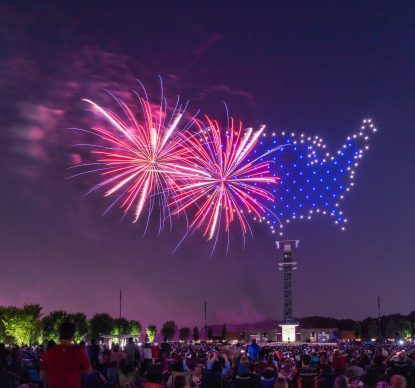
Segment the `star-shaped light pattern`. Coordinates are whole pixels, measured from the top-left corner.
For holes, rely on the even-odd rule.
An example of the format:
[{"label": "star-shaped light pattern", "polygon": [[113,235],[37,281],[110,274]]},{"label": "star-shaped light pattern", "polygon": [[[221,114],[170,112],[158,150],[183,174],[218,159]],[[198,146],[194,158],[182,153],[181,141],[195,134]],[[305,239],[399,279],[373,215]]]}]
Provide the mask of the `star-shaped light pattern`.
[{"label": "star-shaped light pattern", "polygon": [[271,191],[277,200],[269,205],[269,210],[263,216],[256,219],[269,225],[273,233],[282,233],[283,226],[299,220],[309,220],[316,215],[327,215],[333,218],[335,224],[344,230],[348,221],[339,205],[354,185],[355,172],[364,154],[369,148],[370,135],[377,131],[371,119],[364,119],[360,131],[348,137],[345,142],[336,153],[332,154],[327,151],[327,147],[320,136],[311,137],[301,134],[282,132],[278,135],[278,133],[264,134],[257,149],[252,152],[258,155],[277,145],[285,146],[269,155],[273,163],[269,165],[271,176],[278,176],[282,178],[277,185],[273,185]]}]

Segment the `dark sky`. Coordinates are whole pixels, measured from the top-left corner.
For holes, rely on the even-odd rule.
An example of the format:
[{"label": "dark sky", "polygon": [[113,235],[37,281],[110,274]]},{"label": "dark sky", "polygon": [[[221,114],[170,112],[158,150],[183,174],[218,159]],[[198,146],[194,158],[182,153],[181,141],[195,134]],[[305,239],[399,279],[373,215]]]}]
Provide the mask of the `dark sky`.
[{"label": "dark sky", "polygon": [[68,167],[76,163],[78,135],[66,129],[70,127],[88,127],[91,117],[85,111],[82,97],[108,103],[104,88],[124,96],[137,87],[135,79],[143,81],[152,95],[159,95],[158,73],[164,78],[166,96],[189,98],[191,110],[199,108],[214,115],[223,111],[222,100],[227,102],[233,115],[252,127],[264,123],[273,130],[300,130],[308,134],[323,136],[333,152],[364,118],[370,115],[380,129],[356,174],[356,187],[343,203],[350,223],[347,232],[339,231],[328,217],[290,226],[285,237],[301,240],[296,257],[300,264],[295,276],[295,314],[299,317],[313,315],[360,318],[376,314],[376,297],[381,296],[383,313],[408,313],[415,309],[413,297],[414,262],[415,70],[415,4],[409,1],[379,2],[243,2],[182,1],[172,2],[122,2],[104,1],[68,2],[3,1],[0,7],[0,185],[0,305],[11,305],[38,302],[46,312],[56,309],[117,314],[118,288],[124,290],[124,316],[150,324],[173,318],[179,325],[202,323],[204,299],[209,303],[208,320],[213,323],[249,322],[281,318],[281,275],[276,268],[281,254],[275,249],[274,238],[264,225],[254,225],[255,235],[242,250],[240,235],[232,236],[230,253],[225,256],[222,244],[210,259],[211,246],[197,233],[174,254],[170,254],[185,231],[182,225],[158,235],[154,227],[143,237],[143,226],[120,220],[121,212],[116,210],[101,218],[108,201],[99,195],[82,196],[96,181],[96,177],[68,180]]}]

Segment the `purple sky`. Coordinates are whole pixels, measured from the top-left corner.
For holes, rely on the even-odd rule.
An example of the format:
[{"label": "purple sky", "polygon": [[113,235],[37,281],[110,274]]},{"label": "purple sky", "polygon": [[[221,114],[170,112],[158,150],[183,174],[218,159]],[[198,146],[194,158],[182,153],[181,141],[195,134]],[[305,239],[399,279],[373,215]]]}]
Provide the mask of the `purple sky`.
[{"label": "purple sky", "polygon": [[135,78],[142,80],[152,95],[158,96],[158,73],[164,78],[166,95],[174,99],[177,93],[189,100],[191,109],[200,109],[213,115],[223,112],[222,100],[227,102],[233,115],[254,127],[264,123],[271,129],[301,130],[308,134],[323,136],[334,151],[348,134],[355,131],[363,117],[371,116],[380,129],[356,174],[356,187],[343,203],[350,222],[347,232],[340,232],[328,217],[314,218],[312,222],[289,226],[285,237],[302,240],[297,254],[299,268],[295,275],[295,316],[320,315],[360,318],[376,314],[376,297],[381,295],[383,313],[408,313],[415,309],[413,299],[414,259],[415,73],[415,4],[410,2],[376,2],[332,3],[326,7],[298,3],[275,6],[275,2],[227,2],[225,7],[221,2],[126,2],[121,6],[109,1],[65,2],[60,6],[39,2],[9,2],[0,5],[0,164],[1,180],[0,203],[0,305],[19,305],[25,302],[40,302],[46,312],[56,309],[117,314],[119,287],[124,291],[124,316],[150,324],[173,318],[180,325],[200,324],[203,319],[203,301],[208,300],[208,320],[212,323],[250,322],[281,318],[281,274],[276,270],[280,255],[266,226],[254,225],[255,237],[242,249],[240,234],[232,236],[230,253],[224,257],[224,246],[219,246],[213,257],[209,258],[211,246],[197,233],[174,254],[170,254],[185,231],[182,224],[157,236],[155,225],[143,238],[143,226],[120,220],[121,211],[116,210],[104,217],[99,216],[109,203],[99,195],[82,196],[96,181],[96,176],[67,181],[68,169],[80,157],[72,146],[80,140],[79,134],[69,131],[67,127],[88,127],[91,119],[80,99],[87,98],[108,103],[104,88],[126,97],[136,86]]}]

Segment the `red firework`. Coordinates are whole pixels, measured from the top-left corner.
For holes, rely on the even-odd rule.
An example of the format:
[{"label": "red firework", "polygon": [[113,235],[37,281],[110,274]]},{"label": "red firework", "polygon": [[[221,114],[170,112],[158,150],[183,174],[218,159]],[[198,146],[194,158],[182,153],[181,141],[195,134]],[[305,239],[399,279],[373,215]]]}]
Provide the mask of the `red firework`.
[{"label": "red firework", "polygon": [[275,200],[270,192],[258,186],[269,183],[275,184],[279,178],[271,176],[268,169],[270,162],[260,161],[265,155],[253,157],[252,152],[264,130],[264,126],[255,131],[251,128],[243,129],[242,122],[236,125],[231,117],[229,127],[225,134],[216,120],[212,120],[206,116],[206,125],[199,121],[196,122],[199,131],[196,136],[186,138],[186,148],[190,148],[194,154],[192,158],[188,160],[192,175],[178,183],[172,204],[177,207],[174,213],[182,212],[195,204],[198,208],[188,230],[203,228],[203,235],[211,239],[218,234],[221,224],[224,224],[225,231],[229,231],[230,224],[235,220],[239,221],[243,234],[247,232],[249,225],[247,214],[260,218],[265,211],[262,202]]}]

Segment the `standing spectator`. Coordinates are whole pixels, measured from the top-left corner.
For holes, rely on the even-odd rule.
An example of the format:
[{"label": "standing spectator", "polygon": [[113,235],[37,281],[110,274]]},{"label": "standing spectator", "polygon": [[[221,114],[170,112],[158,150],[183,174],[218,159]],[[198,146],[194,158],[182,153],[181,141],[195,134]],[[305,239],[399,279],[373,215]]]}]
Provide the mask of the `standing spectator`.
[{"label": "standing spectator", "polygon": [[59,330],[60,344],[47,350],[40,367],[41,380],[45,387],[54,388],[81,388],[81,372],[85,372],[88,374],[92,372],[91,366],[85,352],[79,348],[72,345],[74,334],[76,329],[75,325],[69,322],[65,322],[60,325]]},{"label": "standing spectator", "polygon": [[130,337],[124,349],[125,354],[126,358],[126,365],[133,367],[135,367],[137,362],[136,359],[136,347],[133,341],[133,339],[134,338]]},{"label": "standing spectator", "polygon": [[4,367],[5,369],[7,365],[7,363],[8,352],[7,351],[4,343],[0,343],[0,368]]},{"label": "standing spectator", "polygon": [[261,350],[260,346],[256,343],[256,338],[252,339],[251,343],[248,347],[248,356],[251,361],[254,361],[252,362],[258,361],[259,357],[260,350]]},{"label": "standing spectator", "polygon": [[142,373],[145,373],[147,369],[147,365],[150,365],[152,361],[152,352],[151,347],[149,343],[146,343],[143,349],[143,364]]},{"label": "standing spectator", "polygon": [[121,350],[118,344],[114,346],[114,348],[111,353],[111,361],[116,361],[118,368],[121,362],[125,358],[124,354]]},{"label": "standing spectator", "polygon": [[294,363],[290,359],[286,359],[281,368],[278,374],[278,378],[280,379],[284,379],[290,387],[293,386],[293,382],[295,375],[295,367]]},{"label": "standing spectator", "polygon": [[407,382],[413,366],[413,362],[407,356],[406,351],[401,351],[396,355],[387,360],[388,372],[388,379],[390,382],[392,375],[399,375],[404,377]]},{"label": "standing spectator", "polygon": [[104,367],[104,368],[108,368],[110,366],[111,360],[111,352],[109,348],[105,345],[104,344],[103,349],[101,354],[102,358],[102,363]]},{"label": "standing spectator", "polygon": [[22,357],[21,358],[20,350],[19,346],[15,345],[12,349],[11,354],[10,352],[9,368],[12,373],[18,374],[20,373]]},{"label": "standing spectator", "polygon": [[171,350],[171,346],[167,341],[166,343],[165,341],[161,343],[160,348],[160,358],[162,362],[169,356]]},{"label": "standing spectator", "polygon": [[351,387],[358,387],[360,384],[362,378],[365,374],[365,373],[364,369],[359,366],[358,365],[356,360],[353,360],[350,367],[346,370],[346,376],[348,379],[349,383]]},{"label": "standing spectator", "polygon": [[92,367],[98,369],[100,365],[99,358],[99,347],[96,343],[96,341],[95,339],[91,339],[90,344],[87,348],[87,353]]},{"label": "standing spectator", "polygon": [[335,374],[338,375],[344,374],[347,368],[347,357],[340,350],[336,350],[334,353],[333,358],[333,362],[332,364],[335,371]]},{"label": "standing spectator", "polygon": [[320,355],[319,376],[319,388],[332,388],[334,383],[335,375],[335,373],[333,367],[328,363],[328,359],[327,355],[324,353]]},{"label": "standing spectator", "polygon": [[307,354],[305,354],[302,359],[302,367],[298,369],[297,374],[297,388],[318,388],[318,370],[310,366],[311,357]]},{"label": "standing spectator", "polygon": [[152,359],[156,361],[160,358],[160,349],[158,345],[154,343],[153,343],[151,348],[152,352]]},{"label": "standing spectator", "polygon": [[383,362],[383,357],[380,355],[376,355],[373,361],[373,365],[370,366],[367,371],[366,375],[363,380],[366,386],[374,386],[380,382],[382,382],[386,381],[386,370],[385,366]]}]

